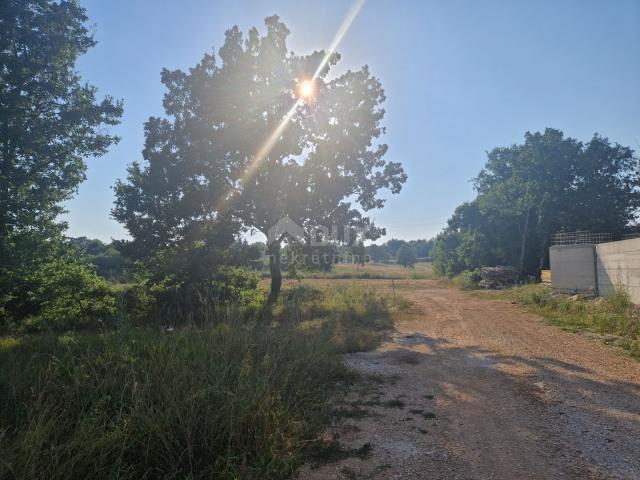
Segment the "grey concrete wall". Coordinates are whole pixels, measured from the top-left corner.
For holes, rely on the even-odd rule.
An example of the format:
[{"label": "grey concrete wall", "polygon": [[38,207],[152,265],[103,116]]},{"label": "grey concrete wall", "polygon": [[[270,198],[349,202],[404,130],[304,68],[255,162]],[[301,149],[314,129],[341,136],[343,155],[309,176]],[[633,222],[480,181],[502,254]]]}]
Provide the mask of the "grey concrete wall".
[{"label": "grey concrete wall", "polygon": [[596,257],[598,288],[600,296],[613,292],[617,285],[620,285],[626,289],[630,295],[633,302],[639,305],[640,301],[640,238],[632,239],[614,242],[604,243],[596,245]]},{"label": "grey concrete wall", "polygon": [[595,293],[597,288],[595,261],[595,249],[593,244],[581,244],[579,245],[558,245],[550,247],[551,286],[555,290],[564,293],[572,293],[576,292],[589,293]]}]

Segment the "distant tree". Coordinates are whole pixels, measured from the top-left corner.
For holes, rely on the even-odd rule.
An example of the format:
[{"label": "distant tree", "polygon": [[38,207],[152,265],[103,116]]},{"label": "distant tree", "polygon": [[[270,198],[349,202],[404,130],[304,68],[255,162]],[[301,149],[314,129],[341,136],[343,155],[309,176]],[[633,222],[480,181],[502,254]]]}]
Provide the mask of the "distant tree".
[{"label": "distant tree", "polygon": [[390,255],[395,258],[397,256],[399,249],[407,243],[406,241],[397,239],[391,239],[385,243],[386,247]]},{"label": "distant tree", "polygon": [[397,253],[397,263],[405,267],[411,267],[415,265],[416,261],[416,257],[414,252],[412,248],[407,244],[400,247]]},{"label": "distant tree", "polygon": [[372,244],[366,247],[366,254],[370,257],[373,262],[378,263],[388,261],[390,256],[385,244],[380,245]]},{"label": "distant tree", "polygon": [[[85,177],[85,158],[103,155],[117,138],[105,132],[105,126],[118,124],[123,105],[108,96],[101,100],[97,99],[96,88],[88,84],[83,84],[75,68],[76,59],[96,44],[86,27],[85,10],[75,1],[31,0],[4,0],[0,9],[0,315],[17,297],[35,291],[23,280],[59,252],[58,240],[66,225],[56,220],[63,209],[62,202],[69,199]],[[32,289],[23,292],[22,287]]]},{"label": "distant tree", "polygon": [[478,195],[473,202],[458,207],[444,232],[437,238],[433,253],[436,270],[450,274],[492,263],[510,264],[518,267],[524,273],[534,274],[548,262],[548,248],[553,232],[581,230],[619,234],[635,222],[640,201],[640,162],[630,148],[611,143],[605,138],[596,135],[586,144],[563,136],[562,132],[547,128],[544,133],[526,133],[524,144],[495,149],[488,153],[487,163],[474,182]]},{"label": "distant tree", "polygon": [[[310,246],[316,234],[311,227],[336,225],[366,230],[365,237],[375,239],[385,232],[362,213],[383,206],[385,201],[377,195],[382,188],[397,194],[406,178],[400,164],[384,160],[388,146],[376,142],[384,130],[382,126],[384,93],[379,81],[371,76],[367,67],[327,80],[328,69],[338,61],[339,55],[333,54],[323,67],[324,51],[301,56],[290,53],[286,44],[289,31],[276,15],[265,20],[267,31],[263,37],[254,27],[245,38],[236,26],[228,30],[217,63],[212,54],[205,55],[200,63],[188,71],[163,71],[162,80],[168,90],[163,101],[168,119],[151,118],[146,126],[145,167],[135,163],[130,167],[128,181],[116,184],[117,200],[113,215],[129,229],[132,240],[123,245],[128,252],[146,259],[157,257],[158,253],[173,250],[181,255],[200,249],[209,249],[221,258],[215,247],[227,247],[240,226],[265,233],[283,217],[288,216],[309,233],[304,242]],[[278,294],[281,284],[281,249],[285,236],[269,241],[272,299]],[[314,95],[303,102],[298,100],[298,86],[305,79],[312,78],[320,66],[313,85]],[[202,254],[196,254],[196,267],[202,265]],[[337,241],[346,241],[341,228]],[[279,128],[283,119],[288,119],[284,128]]]},{"label": "distant tree", "polygon": [[70,243],[77,251],[78,257],[80,261],[93,266],[96,274],[110,281],[125,281],[127,278],[125,260],[121,253],[116,249],[113,243],[107,244],[97,239],[89,239],[86,237],[69,238]]},{"label": "distant tree", "polygon": [[414,251],[417,258],[422,259],[426,259],[430,256],[431,250],[433,246],[433,240],[418,239],[420,240],[415,240],[409,241],[409,244]]}]

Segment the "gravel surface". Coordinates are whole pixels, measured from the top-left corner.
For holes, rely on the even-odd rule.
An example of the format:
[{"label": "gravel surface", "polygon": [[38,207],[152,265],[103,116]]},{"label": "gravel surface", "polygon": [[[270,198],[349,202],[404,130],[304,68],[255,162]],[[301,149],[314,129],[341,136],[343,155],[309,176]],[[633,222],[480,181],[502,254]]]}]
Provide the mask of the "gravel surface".
[{"label": "gravel surface", "polygon": [[[347,355],[346,362],[362,375],[363,381],[350,389],[345,404],[367,410],[367,416],[342,416],[329,433],[346,448],[357,450],[370,443],[370,453],[365,457],[354,456],[314,468],[305,465],[298,477],[305,479],[601,479],[640,479],[640,364],[618,348],[610,347],[582,335],[565,332],[509,303],[476,298],[467,292],[437,286],[433,281],[396,281],[397,293],[413,300],[412,314],[395,325],[396,329],[377,351]],[[372,288],[387,288],[384,281],[368,281]]]}]

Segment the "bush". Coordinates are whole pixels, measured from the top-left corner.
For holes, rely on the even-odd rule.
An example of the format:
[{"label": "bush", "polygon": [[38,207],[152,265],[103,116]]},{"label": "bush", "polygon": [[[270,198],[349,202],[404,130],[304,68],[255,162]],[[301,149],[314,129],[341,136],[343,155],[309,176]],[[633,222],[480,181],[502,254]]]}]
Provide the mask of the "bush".
[{"label": "bush", "polygon": [[466,290],[476,289],[480,280],[480,274],[479,270],[467,270],[454,277],[452,281],[454,285],[460,288]]},{"label": "bush", "polygon": [[412,248],[408,245],[402,245],[398,251],[397,256],[397,263],[405,267],[411,267],[415,265],[416,261],[416,257],[414,252]]},{"label": "bush", "polygon": [[110,284],[93,273],[89,267],[65,256],[60,256],[36,265],[33,270],[22,272],[14,281],[11,292],[6,296],[3,306],[9,320],[8,329],[28,332],[49,330],[60,331],[88,328],[100,328],[112,324],[116,317],[116,291]]},{"label": "bush", "polygon": [[154,283],[147,279],[144,272],[138,272],[137,282],[124,288],[122,304],[123,308],[122,315],[136,325],[174,326],[183,325],[202,325],[209,322],[214,322],[231,307],[240,315],[245,306],[251,315],[262,307],[262,294],[256,290],[258,279],[256,273],[242,268],[225,267],[216,271],[208,281],[192,282],[180,282],[167,278],[160,282]]}]

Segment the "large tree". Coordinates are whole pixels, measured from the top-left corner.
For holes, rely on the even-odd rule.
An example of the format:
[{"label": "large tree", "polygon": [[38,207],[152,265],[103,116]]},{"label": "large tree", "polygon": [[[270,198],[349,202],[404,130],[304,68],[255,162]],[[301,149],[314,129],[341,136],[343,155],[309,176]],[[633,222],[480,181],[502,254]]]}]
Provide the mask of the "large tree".
[{"label": "large tree", "polygon": [[76,59],[96,43],[84,24],[87,20],[84,9],[75,1],[29,0],[4,0],[0,13],[0,244],[4,247],[7,236],[14,232],[32,229],[45,230],[54,226],[56,216],[62,212],[61,202],[70,198],[85,177],[86,157],[103,155],[117,139],[104,132],[103,125],[116,125],[122,113],[122,105],[108,96],[98,101],[95,87],[82,82],[75,68]]},{"label": "large tree", "polygon": [[[135,163],[130,167],[128,181],[117,183],[114,216],[128,228],[133,240],[125,247],[141,257],[149,257],[159,251],[186,245],[225,244],[238,228],[257,230],[268,236],[270,230],[281,218],[288,217],[306,230],[305,241],[317,240],[315,226],[366,230],[364,237],[377,239],[384,231],[373,225],[364,212],[384,206],[384,199],[378,195],[383,188],[397,194],[406,178],[400,164],[384,160],[387,147],[376,139],[385,131],[382,126],[384,93],[380,83],[365,67],[328,79],[329,68],[339,61],[339,55],[331,54],[325,63],[325,51],[299,56],[289,51],[286,44],[289,31],[276,15],[265,19],[266,34],[261,36],[255,27],[244,37],[237,27],[229,29],[217,63],[213,54],[207,54],[198,65],[187,72],[163,70],[162,80],[168,90],[164,102],[167,118],[153,118],[146,124],[145,166]],[[277,295],[281,283],[280,250],[284,235],[269,241],[273,296]],[[299,98],[301,85],[306,80],[313,80],[307,87],[314,92],[303,101]],[[216,239],[207,235],[226,230],[228,235]]]},{"label": "large tree", "polygon": [[85,177],[86,157],[103,155],[117,139],[105,132],[104,126],[117,124],[122,113],[122,105],[108,96],[99,101],[95,87],[82,82],[75,68],[76,59],[96,43],[84,24],[87,20],[84,9],[75,1],[29,0],[3,0],[0,16],[0,300],[7,297],[22,273],[28,273],[64,228],[64,224],[58,222],[57,217],[63,210],[61,203],[70,198]]},{"label": "large tree", "polygon": [[458,208],[439,240],[436,259],[440,269],[449,273],[466,268],[474,268],[487,263],[503,263],[515,265],[524,273],[534,273],[548,261],[548,248],[552,233],[579,230],[620,234],[635,223],[640,205],[640,163],[630,148],[615,144],[596,134],[586,143],[564,136],[561,131],[547,128],[544,132],[526,133],[524,143],[495,149],[488,153],[487,163],[475,180],[477,199]]}]

